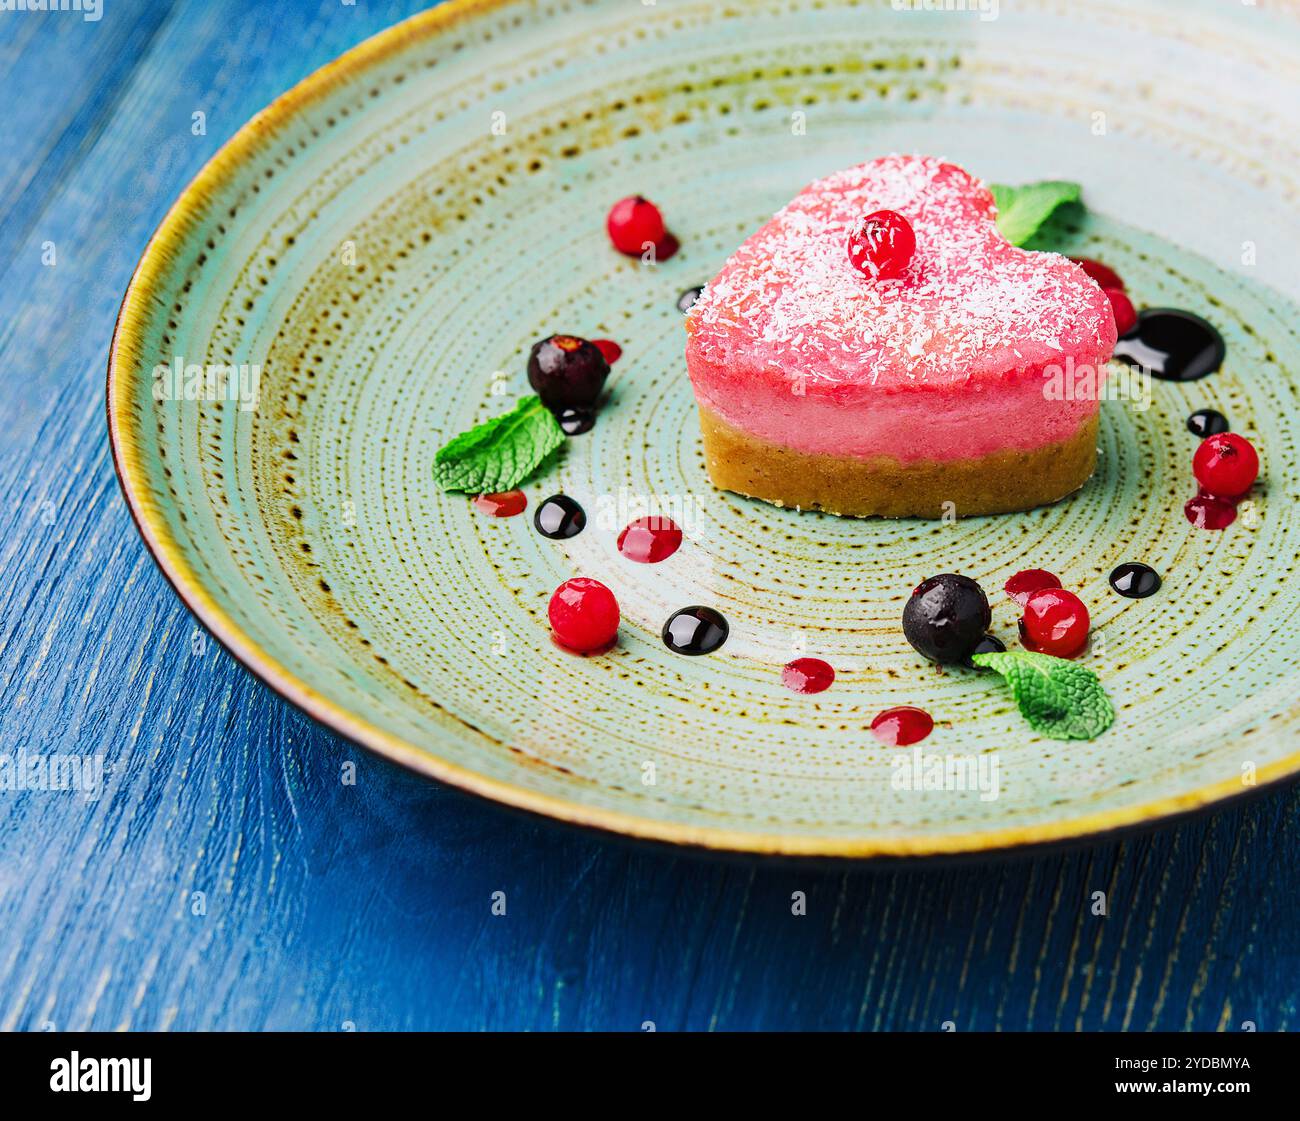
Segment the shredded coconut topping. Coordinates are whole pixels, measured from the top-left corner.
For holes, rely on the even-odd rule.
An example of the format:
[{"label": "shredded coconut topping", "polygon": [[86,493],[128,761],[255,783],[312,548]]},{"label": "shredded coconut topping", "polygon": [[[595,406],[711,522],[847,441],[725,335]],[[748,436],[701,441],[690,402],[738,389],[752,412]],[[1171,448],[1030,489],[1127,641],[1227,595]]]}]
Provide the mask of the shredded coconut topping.
[{"label": "shredded coconut topping", "polygon": [[[979,375],[1003,375],[1060,359],[1062,353],[1098,354],[1109,349],[1110,307],[1097,285],[1066,257],[1013,248],[996,229],[994,199],[984,184],[958,167],[935,158],[892,155],[845,170],[812,183],[737,250],[691,308],[686,322],[696,354],[711,363],[778,377],[807,379],[812,388],[962,384]],[[897,281],[873,281],[853,267],[846,246],[852,226],[865,214],[883,209],[896,210],[913,225],[917,248],[907,275]]]}]

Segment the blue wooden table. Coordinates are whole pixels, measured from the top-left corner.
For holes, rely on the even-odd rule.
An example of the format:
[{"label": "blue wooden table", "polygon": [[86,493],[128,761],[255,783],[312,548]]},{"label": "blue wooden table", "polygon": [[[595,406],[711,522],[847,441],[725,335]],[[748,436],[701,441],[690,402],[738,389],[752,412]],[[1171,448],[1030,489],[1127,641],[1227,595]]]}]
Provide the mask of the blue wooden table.
[{"label": "blue wooden table", "polygon": [[[1140,838],[1031,859],[865,872],[726,862],[645,849],[517,817],[397,770],[324,730],[281,702],[202,635],[160,576],[132,526],[113,475],[103,417],[104,362],[117,305],[145,239],[189,178],[247,117],[314,68],[420,5],[396,0],[244,2],[104,0],[102,18],[0,12],[0,386],[0,758],[68,753],[103,762],[98,792],[0,790],[0,1026],[9,1029],[400,1029],[419,1028],[708,1029],[1199,1029],[1294,1029],[1300,988],[1300,796],[1293,788]],[[356,786],[337,782],[342,761],[356,760]],[[807,893],[807,915],[791,914],[794,891]],[[1106,892],[1106,915],[1094,915],[1093,892]],[[493,893],[505,892],[506,914],[493,915]]]}]

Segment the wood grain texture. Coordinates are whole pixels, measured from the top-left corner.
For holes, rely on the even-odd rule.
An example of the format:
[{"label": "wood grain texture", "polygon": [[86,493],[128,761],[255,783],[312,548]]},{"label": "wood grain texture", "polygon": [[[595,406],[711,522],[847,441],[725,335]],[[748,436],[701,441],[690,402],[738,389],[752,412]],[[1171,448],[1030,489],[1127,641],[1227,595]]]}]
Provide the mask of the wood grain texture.
[{"label": "wood grain texture", "polygon": [[[0,572],[0,752],[102,754],[106,775],[100,795],[0,792],[0,1026],[10,1029],[468,1028],[735,1029],[785,1028],[1087,1030],[1294,1028],[1300,957],[1300,794],[1286,789],[1176,828],[1068,854],[943,867],[848,872],[710,860],[631,846],[520,818],[401,772],[322,730],[249,677],[197,629],[148,558],[116,489],[103,422],[103,368],[116,307],[143,242],[186,181],[245,118],[308,72],[418,4],[107,4],[103,21],[10,14],[0,19],[0,68],[7,110],[0,119],[0,370]],[[1107,892],[1108,916],[1091,914],[1094,891]],[[792,892],[807,893],[807,916],[791,914]],[[193,112],[207,113],[207,136],[191,135]],[[506,892],[507,914],[491,914],[495,891]],[[356,763],[355,785],[340,782],[345,763]],[[41,263],[49,241],[58,263]]]}]

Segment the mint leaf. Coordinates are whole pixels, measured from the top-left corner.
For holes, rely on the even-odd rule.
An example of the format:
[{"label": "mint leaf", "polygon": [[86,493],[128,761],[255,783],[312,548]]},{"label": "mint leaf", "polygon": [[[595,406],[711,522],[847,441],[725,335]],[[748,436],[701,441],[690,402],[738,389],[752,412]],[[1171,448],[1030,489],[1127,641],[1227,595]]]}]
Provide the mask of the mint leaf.
[{"label": "mint leaf", "polygon": [[1006,240],[1013,245],[1019,246],[1027,242],[1052,213],[1063,203],[1080,201],[1081,189],[1078,183],[1063,181],[1044,181],[1015,187],[999,184],[990,185],[998,213],[996,223]]},{"label": "mint leaf", "polygon": [[445,490],[472,493],[494,493],[512,489],[534,472],[547,457],[564,442],[565,436],[554,416],[535,395],[521,399],[511,411],[476,426],[456,436],[436,454],[433,470],[435,481]]},{"label": "mint leaf", "polygon": [[1093,739],[1110,727],[1114,719],[1114,707],[1096,675],[1085,667],[1067,660],[1031,652],[1008,651],[973,655],[971,661],[976,665],[992,669],[1005,679],[1022,714],[1034,730],[1049,738],[1061,740]]}]

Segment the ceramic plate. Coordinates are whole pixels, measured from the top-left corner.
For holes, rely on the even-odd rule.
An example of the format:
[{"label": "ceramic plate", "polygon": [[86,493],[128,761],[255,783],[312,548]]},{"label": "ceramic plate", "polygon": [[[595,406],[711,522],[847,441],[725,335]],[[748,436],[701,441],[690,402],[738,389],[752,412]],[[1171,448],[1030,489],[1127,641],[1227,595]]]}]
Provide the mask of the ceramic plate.
[{"label": "ceramic plate", "polygon": [[[147,543],[185,601],[230,650],[280,693],[343,734],[430,776],[526,810],[639,837],[730,850],[861,857],[989,850],[1082,836],[1210,804],[1300,769],[1297,388],[1300,36],[1288,18],[1262,7],[1200,3],[1020,3],[993,14],[821,0],[742,4],[455,0],[367,42],[277,101],[226,146],[177,202],[148,248],[126,296],[110,364],[109,424],[124,489]],[[705,282],[738,243],[812,178],[892,150],[942,154],[993,182],[1067,177],[1084,183],[1088,216],[1056,224],[1060,246],[1117,267],[1139,305],[1182,306],[1208,317],[1228,340],[1224,369],[1192,384],[1155,383],[1149,402],[1104,404],[1098,473],[1077,496],[1028,514],[947,522],[835,520],[716,492],[707,481],[684,359],[680,291]],[[995,631],[1014,646],[1016,607],[999,592],[1007,576],[1027,566],[1051,569],[1091,607],[1095,634],[1087,656],[1117,704],[1115,727],[1093,742],[1060,743],[1034,735],[993,676],[925,665],[903,641],[899,616],[910,588],[935,571],[966,572],[992,593]],[[527,487],[527,514],[495,519],[432,484],[431,461],[446,439],[529,393],[523,367],[532,342],[560,330],[622,344],[600,423]],[[1184,418],[1197,407],[1216,407],[1263,450],[1265,477],[1228,531],[1202,532],[1184,518],[1194,443]],[[868,733],[874,714],[896,704],[921,705],[937,721],[924,752],[997,759],[999,791],[898,790],[896,752]],[[605,581],[623,605],[621,642],[603,657],[572,657],[550,641],[545,610],[553,588],[576,573]],[[647,265],[611,251],[602,221],[612,201],[636,192],[658,201],[683,249],[669,260]],[[668,562],[639,566],[617,554],[617,531],[650,502],[678,511],[687,540]],[[731,621],[729,642],[710,657],[674,656],[659,641],[665,617],[686,604],[713,604]],[[258,366],[257,402],[185,400],[156,366]],[[542,538],[531,524],[537,502],[562,490],[587,508],[588,530],[564,543]],[[781,667],[799,654],[827,659],[839,675],[828,692],[806,697],[782,687]],[[1128,559],[1149,562],[1165,579],[1155,598],[1124,600],[1107,586],[1111,568]]]}]

